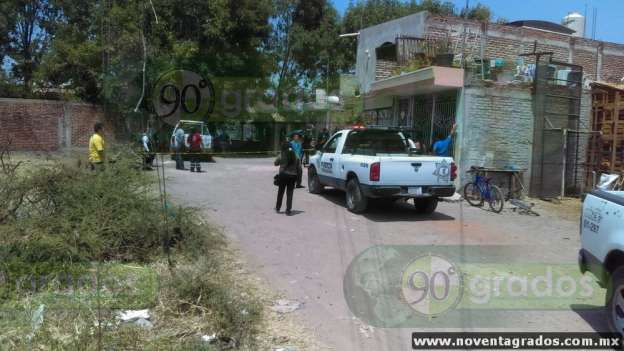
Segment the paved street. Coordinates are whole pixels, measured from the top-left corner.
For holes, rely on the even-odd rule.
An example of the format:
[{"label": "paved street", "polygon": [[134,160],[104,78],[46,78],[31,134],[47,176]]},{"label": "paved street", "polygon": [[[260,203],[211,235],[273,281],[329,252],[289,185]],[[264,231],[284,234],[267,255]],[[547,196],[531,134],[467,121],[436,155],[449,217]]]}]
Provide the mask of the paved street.
[{"label": "paved street", "polygon": [[[365,215],[353,215],[345,209],[344,196],[341,192],[331,190],[321,196],[309,194],[307,189],[296,189],[294,199],[295,216],[289,217],[273,211],[276,189],[271,182],[276,170],[269,158],[250,159],[218,159],[216,163],[204,165],[205,173],[197,174],[175,170],[172,163],[167,163],[168,191],[177,202],[199,207],[208,219],[223,227],[225,233],[242,252],[254,270],[287,298],[305,303],[304,307],[294,313],[301,322],[326,344],[338,350],[411,350],[410,334],[414,329],[392,329],[368,328],[353,317],[346,304],[343,289],[343,276],[350,263],[359,253],[375,245],[518,245],[516,255],[531,262],[575,263],[579,245],[578,222],[550,213],[537,217],[516,214],[507,211],[499,215],[461,203],[441,203],[434,215],[420,215],[408,204],[397,204],[392,207],[378,202]],[[571,308],[567,310],[509,312],[515,328],[508,331],[589,331],[604,329],[601,312],[584,312]],[[462,330],[472,330],[480,327],[471,322],[470,314],[462,317]]]}]

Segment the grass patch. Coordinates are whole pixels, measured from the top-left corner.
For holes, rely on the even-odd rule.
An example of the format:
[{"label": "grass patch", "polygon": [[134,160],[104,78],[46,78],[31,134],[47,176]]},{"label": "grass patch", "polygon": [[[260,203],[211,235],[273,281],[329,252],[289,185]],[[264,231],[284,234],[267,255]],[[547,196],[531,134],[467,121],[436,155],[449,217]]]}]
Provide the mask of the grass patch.
[{"label": "grass patch", "polygon": [[[47,161],[34,167],[26,167],[2,153],[0,157],[0,197],[6,200],[0,203],[0,312],[0,349],[160,350],[165,349],[212,350],[229,348],[257,350],[257,336],[262,327],[263,308],[249,284],[237,280],[225,239],[220,233],[201,220],[193,209],[168,205],[164,215],[156,185],[155,173],[140,172],[140,161],[130,153],[120,155],[115,163],[98,172],[89,171],[78,162]],[[117,312],[126,309],[149,309],[153,328],[144,328],[118,321]],[[200,336],[217,333],[219,342],[209,345],[201,342]]]}]

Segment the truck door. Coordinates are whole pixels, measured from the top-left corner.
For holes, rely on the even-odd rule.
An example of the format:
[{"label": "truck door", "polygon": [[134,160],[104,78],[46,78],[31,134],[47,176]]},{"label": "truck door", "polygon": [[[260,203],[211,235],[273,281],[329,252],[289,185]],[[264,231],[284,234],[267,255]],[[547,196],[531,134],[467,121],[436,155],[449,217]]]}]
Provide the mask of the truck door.
[{"label": "truck door", "polygon": [[605,253],[605,246],[608,245],[605,227],[609,206],[613,205],[615,208],[615,204],[607,202],[608,201],[593,194],[588,194],[583,204],[581,223],[581,240],[584,248],[593,253]]},{"label": "truck door", "polygon": [[338,169],[338,161],[336,152],[338,147],[339,142],[342,136],[342,133],[337,133],[323,146],[321,159],[320,164],[319,174],[322,178],[322,183],[332,186],[336,186],[336,176]]}]

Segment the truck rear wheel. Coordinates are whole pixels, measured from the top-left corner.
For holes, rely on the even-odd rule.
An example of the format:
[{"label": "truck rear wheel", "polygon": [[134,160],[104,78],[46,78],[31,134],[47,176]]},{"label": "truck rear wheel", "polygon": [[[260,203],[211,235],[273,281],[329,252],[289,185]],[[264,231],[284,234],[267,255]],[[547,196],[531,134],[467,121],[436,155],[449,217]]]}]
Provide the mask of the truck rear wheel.
[{"label": "truck rear wheel", "polygon": [[436,198],[433,197],[429,198],[414,198],[414,205],[416,209],[419,213],[428,214],[429,214],[433,213],[436,209],[438,204],[438,199]]},{"label": "truck rear wheel", "polygon": [[308,170],[308,191],[313,194],[319,194],[323,192],[324,188],[316,171],[315,167],[309,167]]},{"label": "truck rear wheel", "polygon": [[606,308],[608,316],[608,324],[611,331],[624,336],[624,266],[621,266],[613,272],[608,283],[606,298]]},{"label": "truck rear wheel", "polygon": [[367,207],[368,203],[368,198],[366,198],[362,192],[357,178],[352,178],[347,182],[346,189],[346,201],[347,207],[351,212],[356,213],[361,213],[365,211]]}]

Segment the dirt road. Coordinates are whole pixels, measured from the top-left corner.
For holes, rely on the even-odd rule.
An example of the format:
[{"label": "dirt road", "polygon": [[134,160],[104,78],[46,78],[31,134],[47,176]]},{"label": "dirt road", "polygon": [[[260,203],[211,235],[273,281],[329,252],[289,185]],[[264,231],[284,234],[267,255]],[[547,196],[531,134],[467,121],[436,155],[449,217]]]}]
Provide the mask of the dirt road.
[{"label": "dirt road", "polygon": [[[364,250],[377,245],[453,245],[468,246],[511,245],[518,248],[514,253],[517,257],[535,262],[575,263],[579,245],[578,222],[564,219],[554,214],[544,213],[539,218],[507,212],[499,215],[461,203],[441,203],[434,215],[418,215],[409,204],[375,204],[365,215],[355,215],[345,210],[343,193],[331,190],[321,196],[309,194],[306,189],[296,189],[294,200],[295,216],[290,217],[273,212],[276,189],[271,183],[275,170],[270,159],[218,159],[217,163],[204,165],[205,173],[197,174],[174,170],[172,164],[167,164],[168,192],[178,201],[201,208],[208,218],[222,227],[227,235],[242,252],[254,270],[287,298],[303,302],[305,306],[294,313],[319,339],[336,350],[411,350],[410,333],[418,330],[405,328],[372,328],[354,317],[346,302],[343,286],[343,277],[352,260]],[[602,312],[585,312],[572,307],[560,310],[509,312],[508,317],[513,320],[513,331],[591,331],[604,328]],[[459,330],[482,330],[467,311],[463,316]]]}]

